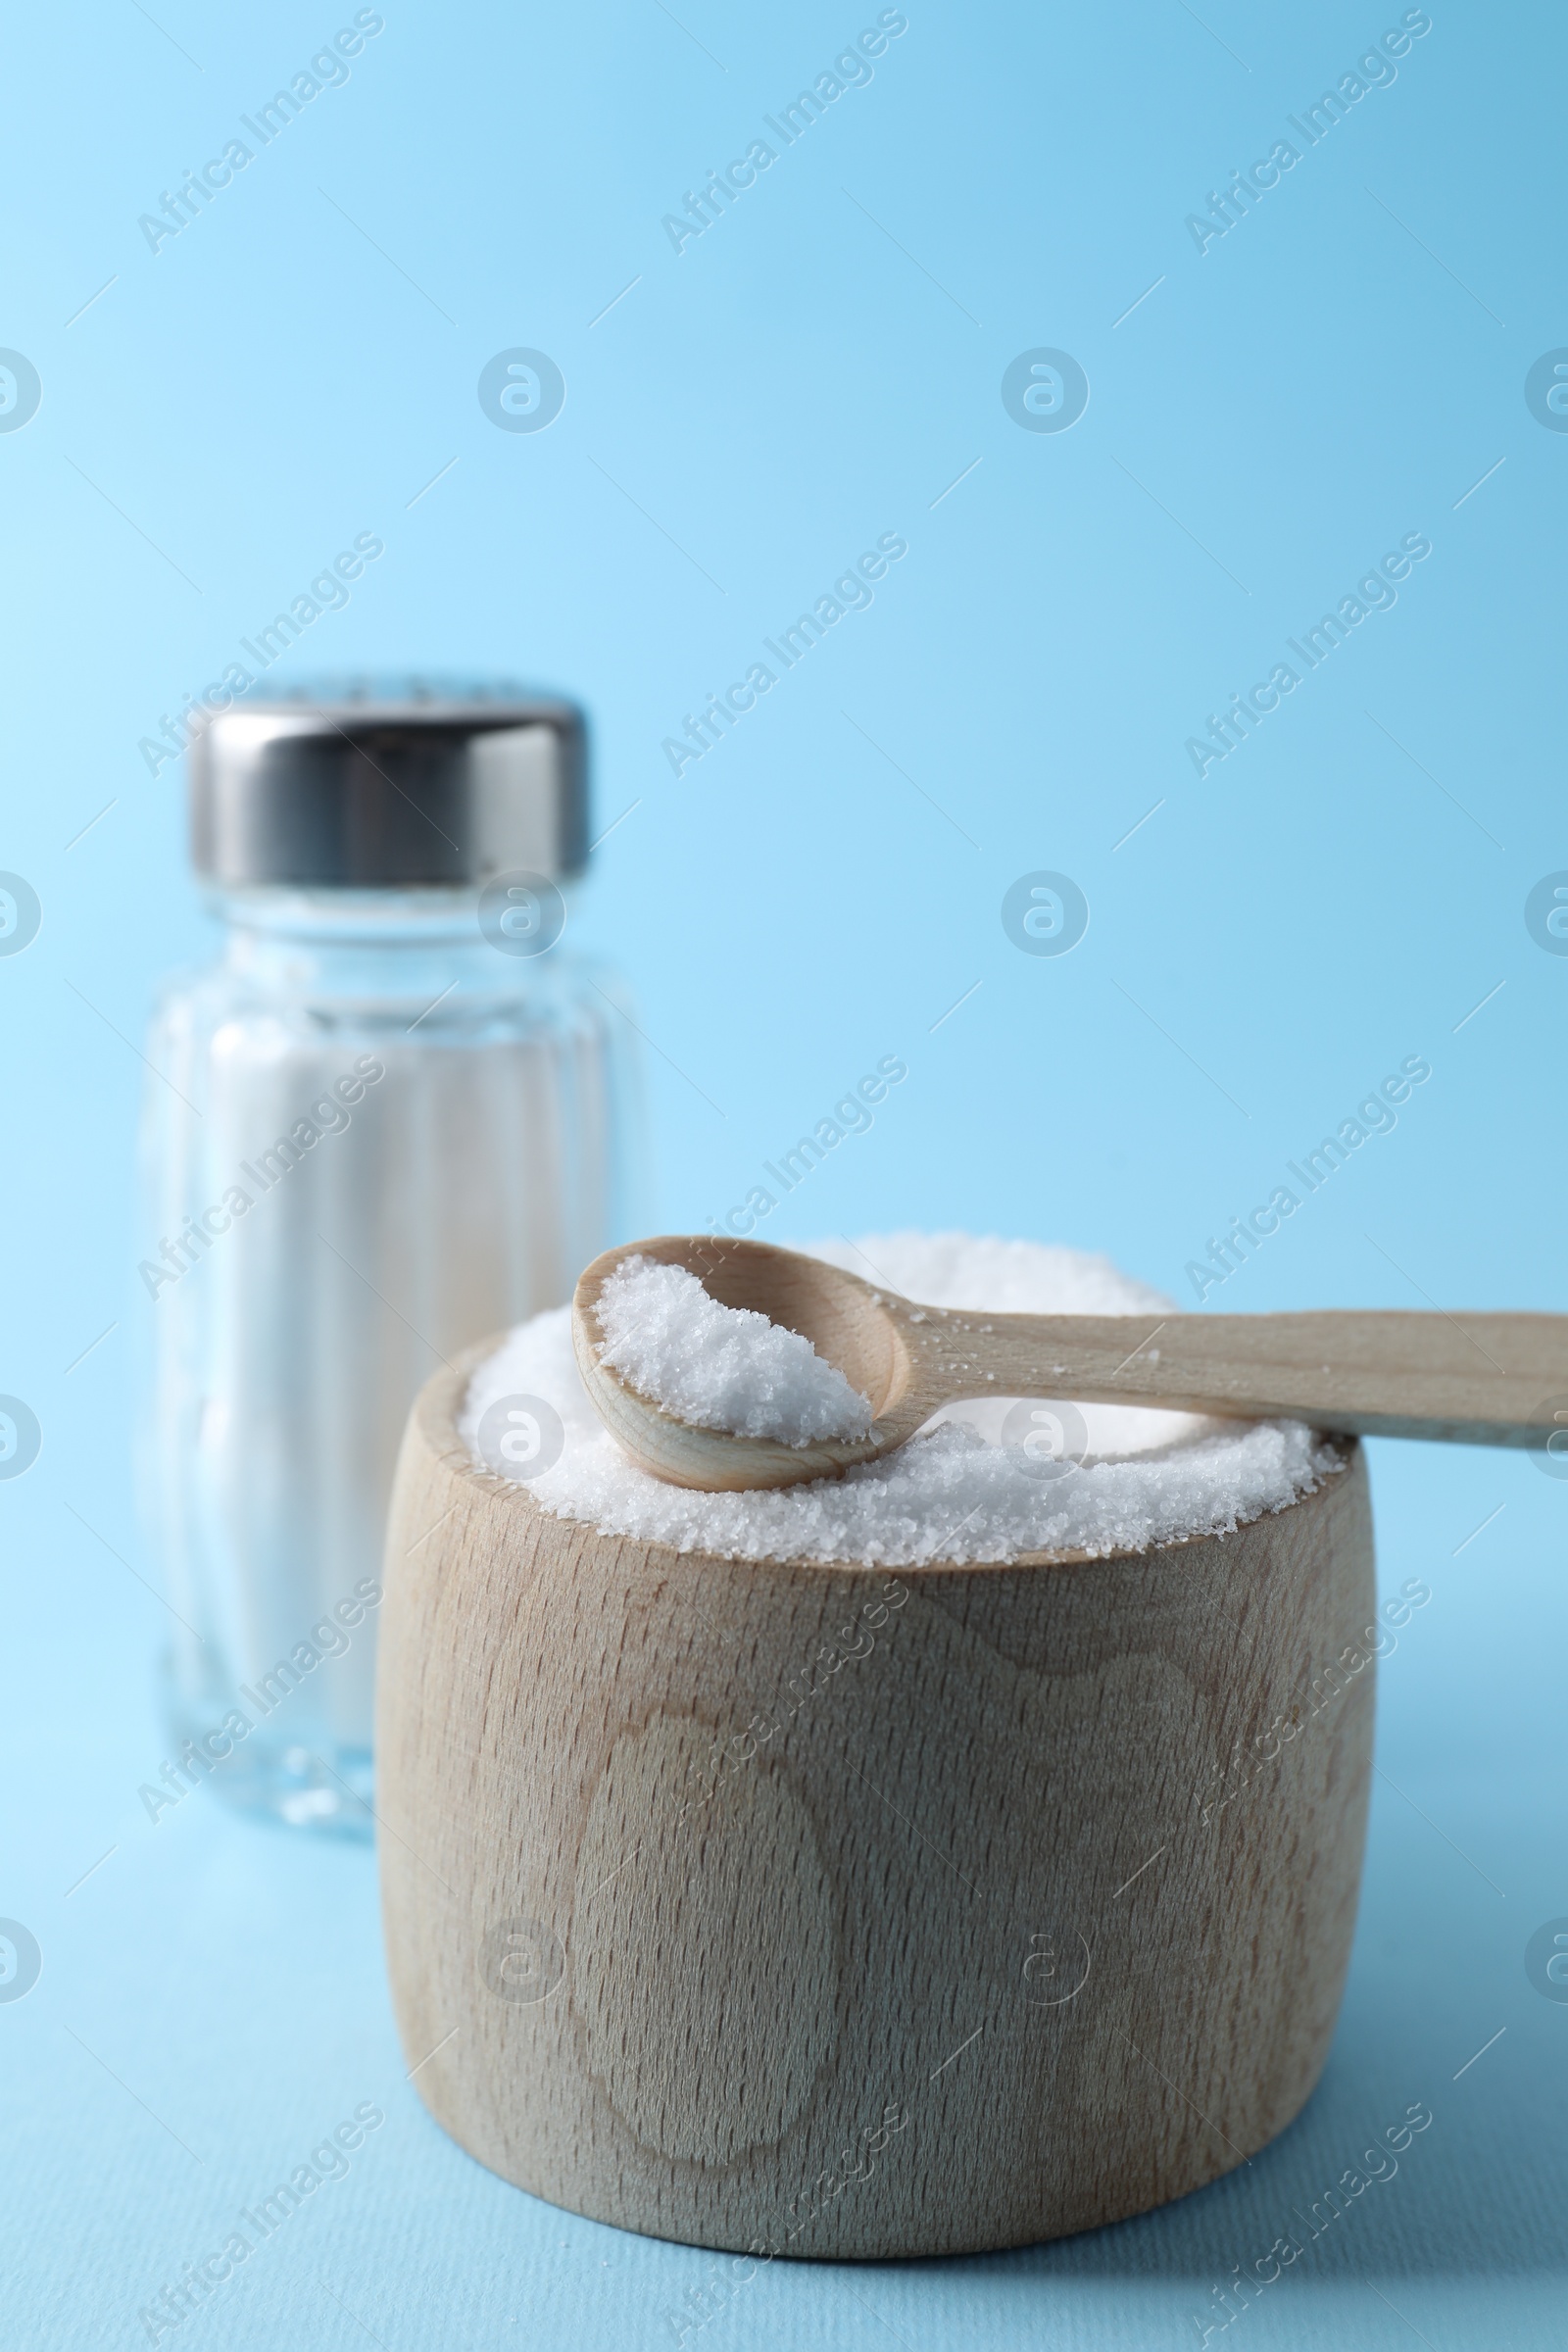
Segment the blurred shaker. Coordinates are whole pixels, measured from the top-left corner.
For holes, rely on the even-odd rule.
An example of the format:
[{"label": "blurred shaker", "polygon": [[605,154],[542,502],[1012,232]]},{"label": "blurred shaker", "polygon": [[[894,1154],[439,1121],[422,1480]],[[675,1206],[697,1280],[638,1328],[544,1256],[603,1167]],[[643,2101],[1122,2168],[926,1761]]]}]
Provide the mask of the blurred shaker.
[{"label": "blurred shaker", "polygon": [[[144,1285],[153,1338],[143,1479],[175,1619],[167,1691],[175,1754],[164,1776],[172,1799],[209,1776],[238,1803],[301,1824],[364,1834],[370,1827],[372,1689],[384,1513],[405,1414],[428,1373],[468,1343],[568,1298],[577,1270],[628,1225],[637,1076],[615,978],[562,946],[570,884],[588,858],[582,714],[564,702],[411,688],[319,701],[241,702],[214,719],[189,750],[193,857],[225,932],[218,960],[166,989],[151,1024],[144,1116]],[[511,1454],[551,1448],[550,1417],[522,1414]]]}]

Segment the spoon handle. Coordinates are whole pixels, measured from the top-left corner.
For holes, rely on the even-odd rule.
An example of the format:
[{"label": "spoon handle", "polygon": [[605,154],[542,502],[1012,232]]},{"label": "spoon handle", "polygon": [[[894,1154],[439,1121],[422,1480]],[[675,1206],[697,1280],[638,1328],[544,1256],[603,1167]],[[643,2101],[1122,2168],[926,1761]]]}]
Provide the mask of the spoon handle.
[{"label": "spoon handle", "polygon": [[982,1315],[926,1310],[929,1320],[918,1335],[923,1389],[945,1401],[988,1393],[1146,1405],[1233,1417],[1295,1419],[1326,1431],[1525,1447],[1540,1446],[1558,1430],[1568,1456],[1568,1317],[1553,1314],[1337,1311],[1231,1316],[1173,1313],[1166,1318]]}]

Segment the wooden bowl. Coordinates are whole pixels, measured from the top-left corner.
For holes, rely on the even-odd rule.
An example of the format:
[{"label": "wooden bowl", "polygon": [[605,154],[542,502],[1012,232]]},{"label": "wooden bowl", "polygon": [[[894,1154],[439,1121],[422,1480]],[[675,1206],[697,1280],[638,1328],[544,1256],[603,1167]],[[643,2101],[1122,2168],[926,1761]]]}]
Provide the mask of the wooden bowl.
[{"label": "wooden bowl", "polygon": [[906,2257],[1014,2246],[1118,2220],[1201,2186],[1261,2147],[1297,2115],[1323,2067],[1348,1961],[1364,1838],[1373,1713],[1371,1516],[1359,1446],[1317,1492],[1230,1535],[1112,1556],[890,1569],[688,1555],[554,1518],[472,1461],[455,1427],[468,1376],[493,1340],[427,1384],[410,1416],[392,1507],[380,1655],[377,1740],[384,1920],[394,2000],[412,2077],[436,2120],[479,2161],[530,2192],[602,2222],[749,2256]]}]

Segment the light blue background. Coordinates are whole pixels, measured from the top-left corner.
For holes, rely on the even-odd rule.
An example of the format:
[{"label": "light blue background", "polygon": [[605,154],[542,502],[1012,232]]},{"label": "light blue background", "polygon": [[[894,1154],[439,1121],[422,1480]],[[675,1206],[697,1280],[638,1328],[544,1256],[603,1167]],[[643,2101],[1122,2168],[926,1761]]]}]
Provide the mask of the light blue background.
[{"label": "light blue background", "polygon": [[[384,32],[182,235],[151,254],[136,220],[351,18],[290,0],[251,22],[192,0],[103,1],[15,21],[5,122],[10,252],[0,333],[43,377],[38,415],[0,444],[7,675],[0,856],[43,900],[40,936],[0,969],[6,1115],[0,1382],[40,1415],[44,1453],[0,1498],[5,1616],[1,1906],[41,1940],[42,1981],[0,2014],[11,2340],[40,2347],[145,2342],[136,2312],[360,2101],[379,2100],[387,2128],[174,2338],[233,2348],[676,2342],[664,2319],[712,2260],[562,2216],[486,2176],[438,2133],[403,2078],[381,1976],[371,1858],[238,1824],[199,1793],[152,1827],[134,1795],[164,1754],[150,1685],[165,1617],[130,1510],[131,1154],[139,1030],[154,979],[207,937],[184,862],[177,770],[152,777],[136,747],[361,530],[387,551],[276,675],[406,662],[523,674],[583,696],[597,730],[599,858],[579,930],[631,974],[652,1041],[652,1225],[704,1224],[883,1053],[906,1057],[909,1079],[765,1227],[769,1237],[951,1224],[1102,1249],[1183,1299],[1183,1265],[1411,1053],[1432,1080],[1208,1304],[1568,1307],[1560,1242],[1567,966],[1525,932],[1529,887],[1568,861],[1558,701],[1567,443],[1526,411],[1526,368],[1568,338],[1560,255],[1562,21],[1554,9],[1434,6],[1432,31],[1234,230],[1200,256],[1183,218],[1348,69],[1401,9],[1141,0],[1115,11],[911,4],[907,33],[715,226],[676,255],[660,220],[825,66],[876,9],[624,0],[591,11],[387,6]],[[1434,1592],[1385,1670],[1373,1830],[1351,1985],[1327,2079],[1302,2120],[1250,2168],[1162,2215],[1031,2254],[868,2271],[775,2265],[689,2343],[1193,2345],[1193,2315],[1410,2099],[1437,2118],[1402,2166],[1240,2324],[1250,2343],[1465,2346],[1560,2341],[1568,2015],[1526,1982],[1529,1933],[1568,1907],[1562,1487],[1520,1458],[1373,1447],[1383,1586],[1419,1574]],[[1242,748],[1199,781],[1183,741],[1410,531],[1433,555]],[[909,555],[722,744],[675,780],[660,743],[885,531]],[[1017,954],[999,921],[1005,888],[1036,867],[1071,873],[1093,908],[1088,937],[1061,960]],[[498,432],[474,394],[484,362],[514,344],[551,353],[568,396],[546,433]],[[1093,387],[1070,432],[1024,433],[1002,408],[1002,370],[1031,346],[1069,350]]]}]

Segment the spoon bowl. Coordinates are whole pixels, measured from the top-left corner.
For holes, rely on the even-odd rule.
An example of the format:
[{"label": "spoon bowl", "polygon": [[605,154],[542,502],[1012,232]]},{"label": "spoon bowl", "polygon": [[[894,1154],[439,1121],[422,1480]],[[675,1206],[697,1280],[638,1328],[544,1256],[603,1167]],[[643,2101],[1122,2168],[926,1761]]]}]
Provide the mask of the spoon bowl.
[{"label": "spoon bowl", "polygon": [[[925,1402],[919,1351],[908,1343],[909,1317],[926,1312],[840,1268],[769,1245],[690,1236],[658,1238],[608,1251],[590,1264],[576,1284],[571,1332],[578,1366],[593,1403],[623,1449],[644,1469],[670,1484],[707,1491],[775,1488],[839,1474],[903,1445],[935,1407]],[[862,1438],[792,1446],[776,1440],[739,1436],[686,1422],[634,1390],[601,1359],[605,1340],[596,1312],[604,1284],[625,1259],[635,1256],[686,1268],[720,1306],[753,1310],[805,1338],[825,1360],[837,1366],[872,1408],[873,1426]]]}]

